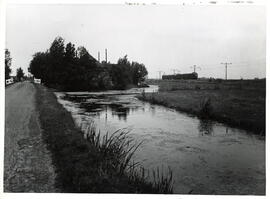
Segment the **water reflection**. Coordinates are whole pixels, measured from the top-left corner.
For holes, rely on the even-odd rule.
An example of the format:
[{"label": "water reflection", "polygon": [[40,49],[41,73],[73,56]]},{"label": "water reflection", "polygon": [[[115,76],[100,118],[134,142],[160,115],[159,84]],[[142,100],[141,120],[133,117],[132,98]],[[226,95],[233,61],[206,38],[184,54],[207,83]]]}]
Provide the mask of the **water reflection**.
[{"label": "water reflection", "polygon": [[117,116],[119,120],[123,120],[126,121],[127,119],[128,114],[129,116],[130,109],[128,107],[124,107],[120,105],[111,105],[110,107],[112,111],[112,116]]},{"label": "water reflection", "polygon": [[154,106],[151,106],[150,109],[150,111],[153,117],[156,113],[156,110]]},{"label": "water reflection", "polygon": [[198,129],[200,133],[200,135],[213,135],[213,121],[209,120],[207,120],[201,119],[199,122]]},{"label": "water reflection", "polygon": [[103,98],[99,97],[99,99],[94,101],[92,100],[98,98],[92,98],[92,96],[88,96],[87,98],[81,98],[83,97],[78,98],[66,95],[62,97],[62,99],[72,101],[78,103],[80,108],[84,109],[86,113],[89,113],[89,115],[94,115],[99,118],[104,112],[106,121],[108,117],[108,112],[110,112],[112,116],[117,116],[119,120],[123,120],[126,121],[129,114],[138,111],[138,109],[142,109],[140,110],[145,111],[144,107],[135,106],[131,103],[127,101],[118,101],[115,99],[105,97]]}]

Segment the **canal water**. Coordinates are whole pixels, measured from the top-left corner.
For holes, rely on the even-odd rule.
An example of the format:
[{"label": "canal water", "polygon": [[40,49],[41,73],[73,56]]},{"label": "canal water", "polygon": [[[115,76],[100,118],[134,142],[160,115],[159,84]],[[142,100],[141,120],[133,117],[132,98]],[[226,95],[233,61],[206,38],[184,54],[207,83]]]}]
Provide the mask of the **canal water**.
[{"label": "canal water", "polygon": [[[140,162],[147,169],[163,168],[165,173],[166,168],[170,167],[173,173],[174,189],[174,193],[211,194],[253,194],[260,195],[265,194],[265,141],[259,137],[249,132],[236,128],[232,128],[217,122],[201,120],[196,117],[161,106],[155,105],[141,101],[136,98],[137,94],[142,92],[142,89],[131,89],[124,91],[90,92],[70,92],[66,93],[60,92],[55,93],[59,102],[70,112],[76,124],[84,130],[89,125],[94,124],[97,130],[100,130],[102,134],[107,132],[111,133],[122,128],[127,128],[131,130],[130,135],[138,142],[143,141],[135,156],[135,160]],[[158,92],[158,86],[150,86],[150,88],[146,88],[144,92]]]}]

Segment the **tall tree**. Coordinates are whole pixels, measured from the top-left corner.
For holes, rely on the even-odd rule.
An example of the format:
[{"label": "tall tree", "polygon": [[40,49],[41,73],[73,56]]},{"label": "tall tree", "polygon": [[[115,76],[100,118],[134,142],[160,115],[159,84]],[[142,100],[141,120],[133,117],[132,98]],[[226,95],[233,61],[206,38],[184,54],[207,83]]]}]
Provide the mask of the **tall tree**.
[{"label": "tall tree", "polygon": [[66,45],[65,50],[65,58],[67,62],[73,62],[75,60],[76,52],[75,45],[70,42]]},{"label": "tall tree", "polygon": [[12,59],[10,55],[10,53],[8,49],[5,49],[5,79],[9,79],[10,77],[11,70],[10,66],[11,68],[11,63]]},{"label": "tall tree", "polygon": [[93,68],[97,66],[97,60],[89,54],[89,53],[85,47],[81,46],[79,46],[77,51],[78,53],[79,62],[82,66],[83,65]]},{"label": "tall tree", "polygon": [[33,59],[31,60],[30,65],[28,69],[29,72],[35,76],[35,78],[37,78],[41,79],[46,82],[47,82],[49,74],[49,53],[47,52],[38,52],[33,55]]},{"label": "tall tree", "polygon": [[19,81],[21,81],[24,76],[24,73],[21,67],[17,69],[17,72],[16,76]]},{"label": "tall tree", "polygon": [[144,64],[141,64],[136,62],[132,62],[133,75],[133,82],[135,85],[139,85],[137,84],[145,80],[145,78],[148,73],[146,68]]},{"label": "tall tree", "polygon": [[58,58],[63,58],[65,53],[65,49],[64,40],[62,37],[56,37],[52,44],[51,45],[50,50],[49,48],[50,55],[54,57],[55,58],[60,59]]},{"label": "tall tree", "polygon": [[49,57],[48,64],[49,74],[48,74],[50,81],[51,84],[55,84],[55,85],[59,84],[63,84],[64,80],[65,82],[65,78],[63,75],[63,71],[65,71],[65,69],[66,65],[64,61],[65,55],[65,48],[64,39],[61,37],[56,37],[52,44],[51,45],[49,51]]},{"label": "tall tree", "polygon": [[123,58],[119,58],[117,64],[114,65],[111,69],[112,82],[113,82],[115,88],[120,89],[125,89],[128,85],[133,84],[132,79],[132,69],[130,63],[127,58],[127,56],[126,54]]},{"label": "tall tree", "polygon": [[130,61],[129,63],[128,59],[126,54],[123,58],[119,58],[117,64],[120,65],[130,66]]}]

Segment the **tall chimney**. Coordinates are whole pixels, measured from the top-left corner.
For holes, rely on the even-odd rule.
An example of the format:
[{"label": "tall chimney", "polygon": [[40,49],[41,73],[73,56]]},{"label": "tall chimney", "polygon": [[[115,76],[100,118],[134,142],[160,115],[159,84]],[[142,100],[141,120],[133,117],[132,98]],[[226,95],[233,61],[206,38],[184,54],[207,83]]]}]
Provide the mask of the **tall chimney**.
[{"label": "tall chimney", "polygon": [[107,64],[107,47],[105,50],[105,60]]}]

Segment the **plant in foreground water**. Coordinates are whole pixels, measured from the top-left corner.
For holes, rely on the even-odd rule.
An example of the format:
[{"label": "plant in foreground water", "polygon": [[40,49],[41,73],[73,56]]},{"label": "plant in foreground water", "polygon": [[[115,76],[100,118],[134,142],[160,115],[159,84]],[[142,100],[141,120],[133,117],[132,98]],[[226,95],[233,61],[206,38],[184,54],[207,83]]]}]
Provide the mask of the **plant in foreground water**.
[{"label": "plant in foreground water", "polygon": [[86,129],[85,135],[87,140],[93,145],[99,155],[99,161],[100,167],[104,173],[110,176],[114,175],[119,176],[127,176],[130,184],[132,184],[137,188],[137,192],[167,193],[173,193],[173,187],[172,172],[170,168],[167,174],[158,168],[150,172],[141,166],[139,162],[134,162],[133,157],[137,149],[141,146],[142,142],[137,143],[129,134],[131,130],[128,128],[120,129],[109,135],[108,131],[103,137],[100,131],[96,134],[96,128],[91,123]]}]

